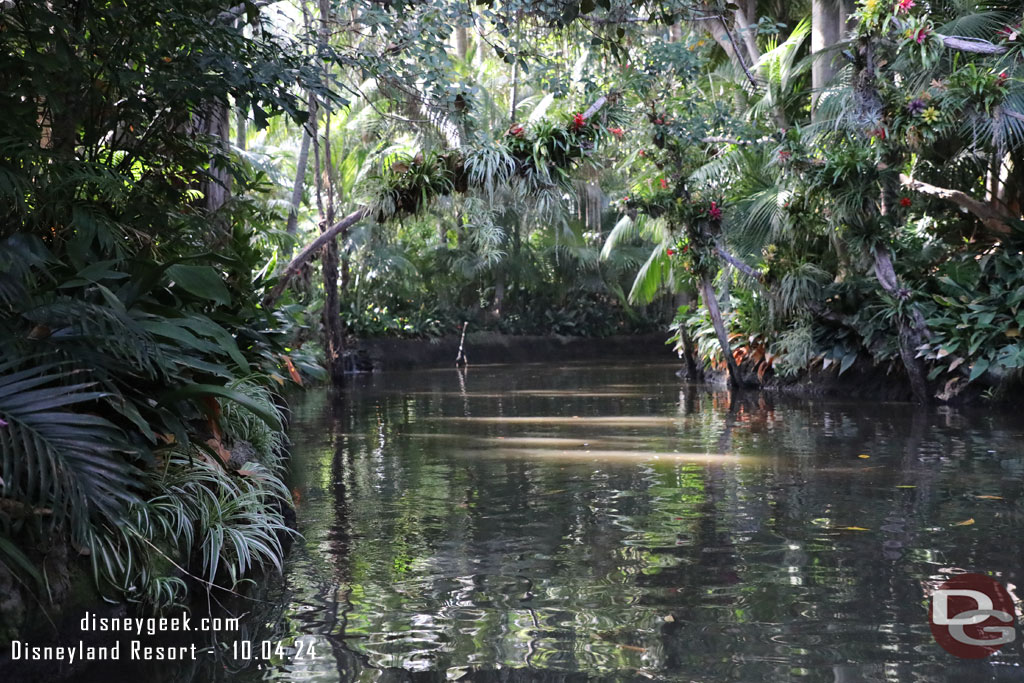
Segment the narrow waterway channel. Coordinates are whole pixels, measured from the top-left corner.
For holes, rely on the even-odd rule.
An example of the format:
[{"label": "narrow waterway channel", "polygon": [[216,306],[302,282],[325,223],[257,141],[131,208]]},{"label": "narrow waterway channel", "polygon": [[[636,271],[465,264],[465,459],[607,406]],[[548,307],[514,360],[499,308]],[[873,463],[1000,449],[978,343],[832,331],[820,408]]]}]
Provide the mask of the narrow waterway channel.
[{"label": "narrow waterway channel", "polygon": [[993,572],[1005,583],[1019,585],[1022,569],[1024,422],[1012,416],[963,415],[951,410],[922,411],[900,404],[789,401],[757,394],[730,400],[729,394],[680,384],[671,366],[569,366],[527,365],[370,376],[332,399],[314,393],[297,409],[293,466],[303,538],[290,562],[285,611],[296,633],[318,636],[318,658],[289,663],[272,673],[276,680],[404,680],[397,670],[438,673],[437,679],[506,680],[495,670],[522,667],[518,680],[578,680],[578,676],[699,680],[932,681],[1023,680],[1019,642],[984,662],[959,662],[935,645],[928,626],[926,588],[961,570]]},{"label": "narrow waterway channel", "polygon": [[231,663],[220,672],[239,681],[507,681],[658,680],[741,681],[1024,681],[1019,640],[987,660],[959,660],[939,649],[927,625],[927,589],[961,571],[993,572],[1005,585],[1020,585],[1022,572],[1024,421],[1014,416],[865,402],[797,401],[756,393],[731,398],[725,391],[681,384],[670,365],[537,365],[383,374],[358,378],[341,393],[310,392],[294,407],[292,475],[301,533],[287,565],[283,588],[275,589],[254,640],[257,659],[263,642],[299,637],[304,649],[260,664]]}]

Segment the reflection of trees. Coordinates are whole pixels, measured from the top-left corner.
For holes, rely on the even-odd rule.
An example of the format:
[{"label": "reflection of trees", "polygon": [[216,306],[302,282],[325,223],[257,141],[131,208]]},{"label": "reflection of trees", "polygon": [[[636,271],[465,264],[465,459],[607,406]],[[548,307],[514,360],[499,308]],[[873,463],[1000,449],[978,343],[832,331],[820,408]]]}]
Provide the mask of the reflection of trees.
[{"label": "reflection of trees", "polygon": [[[462,377],[453,372],[377,377],[345,397],[330,426],[336,444],[296,456],[296,467],[307,467],[313,491],[305,547],[311,558],[305,599],[318,615],[315,627],[331,634],[338,671],[381,667],[397,680],[414,680],[412,672],[464,667],[471,680],[495,680],[496,667],[536,667],[563,681],[571,670],[603,675],[619,671],[714,679],[781,680],[941,679],[924,619],[922,583],[944,566],[999,570],[1018,581],[1017,554],[991,541],[1020,527],[1015,501],[986,501],[989,513],[972,496],[979,491],[1009,497],[1007,489],[989,489],[1009,474],[997,452],[1009,450],[1018,436],[997,420],[981,423],[900,406],[797,402],[758,395],[728,395],[659,381],[656,371],[529,370],[476,368]],[[713,463],[562,460],[553,444],[550,457],[519,455],[513,437],[551,438],[662,453],[724,453],[753,459]],[[573,425],[572,416],[665,415],[671,420],[635,426]],[[565,421],[531,424],[435,419],[434,417],[564,415]],[[973,515],[979,520],[972,528],[951,526]],[[536,671],[522,680],[544,680]]]}]

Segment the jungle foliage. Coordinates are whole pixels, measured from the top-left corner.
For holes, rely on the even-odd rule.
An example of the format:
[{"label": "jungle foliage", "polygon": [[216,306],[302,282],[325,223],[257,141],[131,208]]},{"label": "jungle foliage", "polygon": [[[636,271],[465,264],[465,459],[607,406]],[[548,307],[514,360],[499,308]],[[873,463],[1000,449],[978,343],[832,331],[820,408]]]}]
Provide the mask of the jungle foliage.
[{"label": "jungle foliage", "polygon": [[[280,566],[290,496],[283,483],[282,388],[325,375],[343,382],[346,351],[358,337],[449,335],[465,322],[510,332],[606,335],[669,326],[688,365],[725,368],[735,386],[819,368],[844,373],[857,363],[881,367],[906,380],[918,400],[949,399],[974,382],[999,387],[1024,368],[1020,176],[1024,121],[1019,3],[916,3],[909,0],[863,0],[847,15],[841,2],[810,24],[808,3],[548,0],[385,2],[107,2],[2,0],[0,6],[0,105],[5,115],[0,151],[0,560],[15,579],[43,594],[55,584],[40,558],[48,544],[64,543],[92,567],[97,585],[111,597],[161,605],[183,600],[189,586],[237,585],[254,568]],[[821,47],[824,20],[842,37]]]}]

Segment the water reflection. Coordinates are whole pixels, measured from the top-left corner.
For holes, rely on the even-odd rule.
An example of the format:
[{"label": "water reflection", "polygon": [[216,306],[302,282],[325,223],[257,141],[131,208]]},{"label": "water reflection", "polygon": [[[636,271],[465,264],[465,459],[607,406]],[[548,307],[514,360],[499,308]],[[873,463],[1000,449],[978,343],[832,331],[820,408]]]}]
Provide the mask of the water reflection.
[{"label": "water reflection", "polygon": [[1021,424],[1011,417],[917,410],[902,404],[795,402],[758,394],[737,396],[679,384],[670,366],[491,367],[368,377],[330,400],[315,394],[296,410],[294,466],[303,539],[289,564],[281,633],[317,637],[317,658],[276,664],[246,676],[291,681],[519,680],[952,681],[1023,680],[1019,642],[983,662],[957,661],[933,643],[926,621],[926,587],[961,569],[992,572],[1004,583],[1020,584],[1022,560],[1015,536],[1023,530]]}]

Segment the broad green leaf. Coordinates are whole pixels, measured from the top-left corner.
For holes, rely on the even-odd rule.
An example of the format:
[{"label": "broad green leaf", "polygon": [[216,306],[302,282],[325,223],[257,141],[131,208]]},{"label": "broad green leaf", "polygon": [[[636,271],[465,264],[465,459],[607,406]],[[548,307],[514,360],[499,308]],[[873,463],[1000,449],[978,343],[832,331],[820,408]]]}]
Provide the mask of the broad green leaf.
[{"label": "broad green leaf", "polygon": [[978,359],[973,366],[969,377],[969,381],[973,381],[982,376],[989,368],[989,361],[986,359]]},{"label": "broad green leaf", "polygon": [[843,358],[841,362],[838,375],[841,375],[854,363],[857,357],[857,351],[851,351],[846,354]]},{"label": "broad green leaf", "polygon": [[277,415],[265,409],[265,407],[239,391],[223,386],[204,384],[191,384],[166,394],[159,402],[164,405],[181,400],[189,400],[205,396],[215,396],[225,398],[235,402],[247,409],[262,420],[273,429],[281,430],[282,426]]},{"label": "broad green leaf", "polygon": [[219,273],[211,266],[176,264],[169,267],[166,271],[167,275],[175,284],[194,296],[211,300],[219,304],[226,305],[230,304],[230,296]]}]

